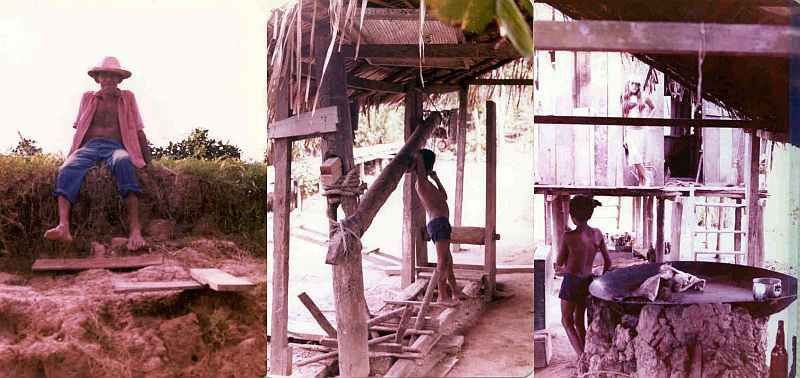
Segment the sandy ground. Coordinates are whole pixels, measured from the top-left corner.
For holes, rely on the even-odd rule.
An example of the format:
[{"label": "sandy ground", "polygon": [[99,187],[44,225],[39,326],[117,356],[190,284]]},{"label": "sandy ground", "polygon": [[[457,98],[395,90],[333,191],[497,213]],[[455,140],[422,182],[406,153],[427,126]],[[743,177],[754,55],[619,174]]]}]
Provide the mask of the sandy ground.
[{"label": "sandy ground", "polygon": [[[146,377],[209,376],[258,377],[265,375],[264,356],[267,343],[263,335],[266,285],[264,260],[255,258],[232,242],[206,239],[184,239],[159,245],[156,253],[165,255],[165,264],[127,272],[115,272],[99,269],[72,274],[40,274],[24,276],[0,272],[0,377]],[[218,268],[237,276],[244,276],[257,283],[256,288],[240,293],[226,293],[203,290],[121,294],[112,292],[115,281],[162,281],[190,279],[188,268]]]},{"label": "sandy ground", "polygon": [[[500,275],[498,280],[505,283],[514,296],[491,304],[488,310],[475,327],[466,332],[462,358],[454,367],[448,376],[525,376],[532,373],[532,275],[528,274]],[[497,229],[502,238],[498,243],[497,264],[532,264],[532,188],[531,179],[532,159],[529,151],[518,150],[514,145],[500,146],[498,160]],[[290,331],[324,334],[297,297],[299,293],[306,292],[335,325],[335,311],[331,280],[331,268],[324,263],[326,247],[292,236],[290,257],[289,326]],[[402,197],[402,181],[381,210],[362,240],[365,245],[397,257],[401,257]],[[485,164],[481,161],[470,161],[468,156],[465,180],[464,225],[482,226],[484,222],[485,184]],[[379,312],[384,301],[399,289],[399,276],[387,277],[380,267],[364,260],[365,295],[371,312]],[[294,211],[291,223],[293,235],[309,235],[305,229],[323,231],[327,229],[323,200],[317,196],[305,201],[302,211]],[[438,158],[435,169],[448,190],[451,212],[454,207],[455,160],[443,154]],[[463,246],[464,250],[453,255],[456,263],[482,263],[482,248],[478,246]],[[295,361],[313,355],[309,352],[295,352]],[[268,282],[272,279],[272,267],[268,260]],[[272,230],[271,213],[268,217],[268,229]],[[513,346],[499,352],[499,346]],[[271,237],[268,237],[268,249],[272,248]],[[369,184],[375,176],[365,179]],[[436,259],[431,250],[430,259]]]}]

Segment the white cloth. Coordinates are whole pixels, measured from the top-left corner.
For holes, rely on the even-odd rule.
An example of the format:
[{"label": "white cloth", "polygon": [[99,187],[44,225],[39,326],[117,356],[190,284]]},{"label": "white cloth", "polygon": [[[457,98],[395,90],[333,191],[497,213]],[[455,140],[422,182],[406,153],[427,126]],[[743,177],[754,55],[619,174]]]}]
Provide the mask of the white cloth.
[{"label": "white cloth", "polygon": [[646,135],[647,131],[642,126],[631,126],[627,128],[627,137],[625,141],[628,148],[628,165],[640,164],[644,164],[646,139]]},{"label": "white cloth", "polygon": [[669,285],[668,287],[674,292],[683,292],[691,288],[698,291],[703,291],[705,286],[706,281],[688,273],[683,272],[674,268],[668,264],[664,264],[659,268],[659,273],[645,280],[640,286],[630,297],[645,297],[651,301],[655,301],[657,297],[663,280]]}]

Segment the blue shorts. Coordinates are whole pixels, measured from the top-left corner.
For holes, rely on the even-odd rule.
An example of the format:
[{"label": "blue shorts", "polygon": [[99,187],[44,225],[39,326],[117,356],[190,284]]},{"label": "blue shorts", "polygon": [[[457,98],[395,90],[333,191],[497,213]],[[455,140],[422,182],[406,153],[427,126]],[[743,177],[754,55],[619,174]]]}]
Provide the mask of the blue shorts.
[{"label": "blue shorts", "polygon": [[101,138],[93,138],[71,154],[59,169],[54,196],[63,196],[73,205],[76,201],[85,176],[89,169],[99,161],[104,161],[111,171],[116,180],[119,194],[124,198],[130,193],[141,193],[142,191],[138,183],[135,168],[131,161],[128,153],[120,142],[111,139]]},{"label": "blue shorts", "polygon": [[593,276],[583,277],[578,276],[565,272],[559,294],[559,298],[571,302],[576,302],[580,303],[585,302],[589,294],[589,286],[593,280]]},{"label": "blue shorts", "polygon": [[452,230],[449,221],[448,217],[439,217],[431,220],[427,225],[427,231],[431,239],[434,243],[440,240],[449,240],[451,236],[451,232]]}]

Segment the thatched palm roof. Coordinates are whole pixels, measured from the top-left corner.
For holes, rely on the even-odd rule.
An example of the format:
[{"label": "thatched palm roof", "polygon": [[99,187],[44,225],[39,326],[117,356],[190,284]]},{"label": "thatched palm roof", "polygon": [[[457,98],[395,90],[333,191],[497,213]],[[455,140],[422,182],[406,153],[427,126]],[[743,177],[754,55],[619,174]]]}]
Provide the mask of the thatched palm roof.
[{"label": "thatched palm roof", "polygon": [[[314,101],[315,82],[310,76],[313,53],[312,32],[320,20],[340,25],[336,42],[341,43],[348,75],[353,79],[347,94],[352,98],[358,98],[362,106],[371,106],[401,102],[404,88],[440,85],[456,85],[470,79],[494,77],[528,79],[532,78],[532,60],[522,58],[501,35],[496,23],[492,22],[484,32],[479,34],[468,33],[440,21],[428,12],[420,34],[420,20],[419,1],[375,0],[358,1],[330,0],[334,5],[330,18],[327,6],[323,9],[322,1],[303,0],[273,11],[268,24],[268,89],[269,105],[274,105],[278,86],[285,80],[291,80],[291,103],[301,111],[308,110]],[[498,54],[485,53],[473,58],[456,58],[439,55],[426,54],[422,64],[417,56],[413,56],[363,57],[370,47],[378,47],[388,54],[398,53],[393,46],[409,48],[418,46],[421,35],[426,48],[446,46],[477,47],[495,46]],[[386,83],[386,90],[376,90],[357,85],[358,79]],[[518,96],[524,86],[518,86],[516,92]],[[532,14],[525,14],[526,19],[532,21]],[[355,49],[359,49],[359,56],[354,59]],[[300,68],[300,80],[298,85],[298,65]],[[367,5],[362,15],[361,5]],[[270,110],[270,120],[274,116]]]},{"label": "thatched palm roof", "polygon": [[[756,24],[771,25],[791,25],[791,11],[798,12],[798,4],[790,0],[725,0],[707,1],[685,0],[656,1],[648,0],[609,0],[595,1],[573,0],[542,0],[574,20],[591,20],[669,22]],[[789,103],[789,61],[788,57],[758,56],[706,55],[703,62],[703,75],[702,86],[705,97],[722,105],[746,119],[768,121],[771,130],[786,133],[788,129]],[[634,54],[637,58],[670,75],[689,88],[696,88],[698,75],[698,54],[681,55]]]}]

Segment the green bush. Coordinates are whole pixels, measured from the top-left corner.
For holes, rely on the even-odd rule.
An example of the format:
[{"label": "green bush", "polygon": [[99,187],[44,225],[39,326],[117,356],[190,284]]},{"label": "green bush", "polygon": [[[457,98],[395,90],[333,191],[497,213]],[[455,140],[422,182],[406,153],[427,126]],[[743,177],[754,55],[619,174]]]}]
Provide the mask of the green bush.
[{"label": "green bush", "polygon": [[171,142],[165,147],[151,147],[153,158],[186,159],[214,160],[223,158],[240,159],[241,155],[240,149],[234,145],[213,139],[208,136],[209,130],[200,128],[196,128],[190,133],[188,137],[179,142]]},{"label": "green bush", "polygon": [[[58,168],[64,160],[50,155],[38,155],[28,158],[0,155],[0,266],[9,261],[28,266],[33,259],[43,254],[88,253],[90,241],[108,241],[113,236],[127,236],[127,217],[124,204],[117,193],[114,178],[106,168],[94,168],[87,174],[77,203],[72,210],[72,231],[76,241],[64,251],[58,244],[42,239],[43,232],[57,223],[57,202],[52,195]],[[211,161],[187,159],[183,160],[160,160],[145,169],[136,171],[144,192],[140,197],[140,212],[144,228],[150,219],[170,219],[175,221],[177,233],[189,234],[199,226],[218,231],[245,243],[246,247],[258,255],[265,253],[266,181],[266,166],[261,163],[245,163],[234,160]]]}]

